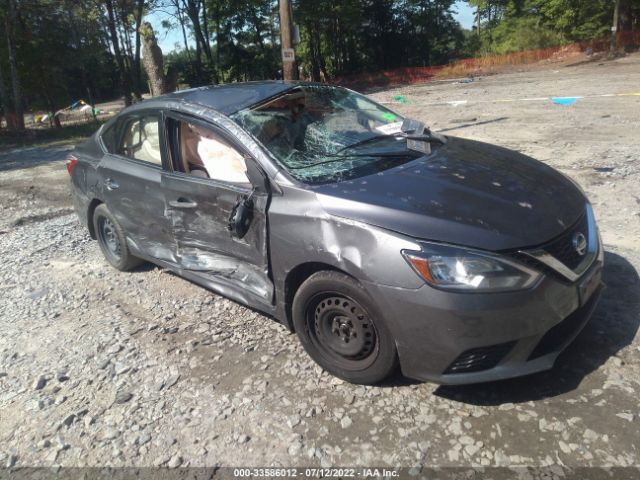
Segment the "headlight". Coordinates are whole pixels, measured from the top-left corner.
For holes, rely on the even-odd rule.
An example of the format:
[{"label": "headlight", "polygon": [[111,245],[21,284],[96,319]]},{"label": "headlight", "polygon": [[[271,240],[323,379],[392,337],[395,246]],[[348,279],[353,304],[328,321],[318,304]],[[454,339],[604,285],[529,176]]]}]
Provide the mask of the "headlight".
[{"label": "headlight", "polygon": [[538,272],[514,261],[493,255],[464,249],[432,244],[424,244],[422,252],[403,250],[402,254],[407,261],[420,276],[429,284],[435,287],[450,290],[473,292],[494,292],[509,291],[525,289],[535,284],[542,275]]}]

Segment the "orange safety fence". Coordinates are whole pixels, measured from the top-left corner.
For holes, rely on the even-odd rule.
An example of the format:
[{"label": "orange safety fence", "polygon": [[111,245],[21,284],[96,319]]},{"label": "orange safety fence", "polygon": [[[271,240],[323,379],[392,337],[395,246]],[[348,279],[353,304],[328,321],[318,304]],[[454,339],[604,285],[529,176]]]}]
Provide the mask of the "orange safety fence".
[{"label": "orange safety fence", "polygon": [[[463,59],[455,61],[445,65],[425,67],[407,67],[382,71],[338,76],[333,79],[331,83],[357,88],[366,88],[386,86],[395,86],[425,82],[436,79],[442,79],[479,74],[486,74],[499,67],[506,66],[530,64],[548,60],[562,60],[589,50],[593,52],[599,52],[608,50],[610,45],[610,39],[606,38],[540,49],[530,50],[499,55],[495,55]],[[638,47],[640,43],[640,31],[617,32],[616,38],[617,48]]]}]

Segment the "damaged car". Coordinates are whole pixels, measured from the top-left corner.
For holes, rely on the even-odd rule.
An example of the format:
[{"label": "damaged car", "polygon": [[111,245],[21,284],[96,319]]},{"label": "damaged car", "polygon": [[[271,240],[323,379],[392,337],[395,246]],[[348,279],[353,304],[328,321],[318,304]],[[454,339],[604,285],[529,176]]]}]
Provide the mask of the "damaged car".
[{"label": "damaged car", "polygon": [[339,87],[310,83],[266,81],[197,88],[157,97],[126,108],[75,149],[68,160],[75,210],[111,265],[125,272],[148,260],[220,294],[266,313],[296,332],[305,350],[325,370],[352,383],[372,384],[384,380],[399,367],[406,377],[445,384],[462,384],[502,379],[550,369],[560,353],[578,334],[594,310],[602,290],[603,250],[591,205],[580,188],[567,177],[544,164],[522,154],[485,143],[438,134],[419,121],[404,117],[358,93]]}]

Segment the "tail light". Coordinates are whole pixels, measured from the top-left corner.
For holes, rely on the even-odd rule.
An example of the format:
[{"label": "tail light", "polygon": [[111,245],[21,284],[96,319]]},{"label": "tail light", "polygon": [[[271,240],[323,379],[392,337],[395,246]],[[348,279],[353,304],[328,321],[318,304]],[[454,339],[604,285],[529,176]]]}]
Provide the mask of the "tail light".
[{"label": "tail light", "polygon": [[67,158],[66,167],[69,174],[70,175],[72,175],[73,170],[77,164],[78,162],[78,158],[70,154]]}]

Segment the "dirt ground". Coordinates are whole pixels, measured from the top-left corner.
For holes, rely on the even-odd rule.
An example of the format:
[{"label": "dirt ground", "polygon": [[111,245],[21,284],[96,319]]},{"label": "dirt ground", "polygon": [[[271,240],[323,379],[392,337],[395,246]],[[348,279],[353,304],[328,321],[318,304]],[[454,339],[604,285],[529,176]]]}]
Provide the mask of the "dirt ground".
[{"label": "dirt ground", "polygon": [[[504,382],[453,388],[409,381],[399,377],[380,387],[352,386],[326,375],[308,359],[294,336],[270,319],[151,265],[126,274],[110,268],[72,213],[64,160],[69,147],[18,149],[0,155],[0,466],[369,466],[408,467],[410,475],[425,475],[425,467],[516,466],[639,466],[640,339],[637,334],[640,317],[640,55],[609,61],[476,78],[471,84],[448,81],[375,92],[372,96],[404,114],[419,118],[438,131],[495,143],[523,152],[550,164],[579,182],[593,203],[606,249],[605,279],[608,288],[591,322],[549,372]],[[583,97],[568,105],[556,105],[549,97]]]}]

